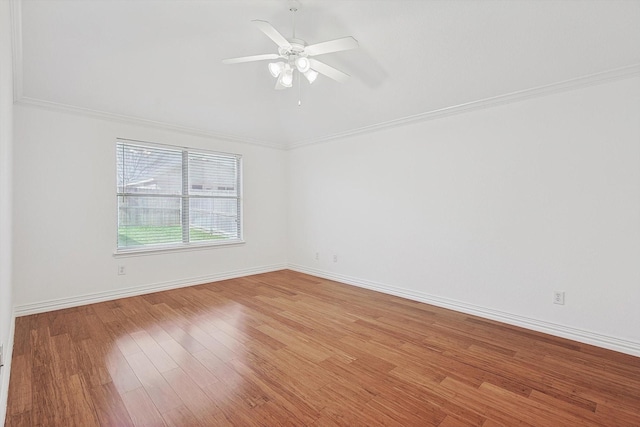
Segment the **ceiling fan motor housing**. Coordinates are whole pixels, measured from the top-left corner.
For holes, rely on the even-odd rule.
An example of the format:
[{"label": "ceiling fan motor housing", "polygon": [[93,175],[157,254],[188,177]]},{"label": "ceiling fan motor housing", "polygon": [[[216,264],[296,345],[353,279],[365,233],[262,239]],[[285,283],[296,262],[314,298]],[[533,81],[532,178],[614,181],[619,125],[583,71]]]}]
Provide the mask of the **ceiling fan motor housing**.
[{"label": "ceiling fan motor housing", "polygon": [[[308,71],[310,65],[308,60],[306,60],[308,55],[304,52],[306,45],[306,41],[299,39],[290,39],[289,41],[291,46],[290,48],[284,47],[280,47],[278,50],[282,58],[286,60],[289,65],[293,68],[297,68],[299,72],[304,72]],[[305,58],[305,60],[301,60],[301,58]]]},{"label": "ceiling fan motor housing", "polygon": [[279,54],[283,57],[286,58],[292,55],[299,56],[305,56],[304,51],[306,45],[305,41],[298,39],[292,39],[288,42],[290,43],[290,47],[279,47],[278,50]]}]

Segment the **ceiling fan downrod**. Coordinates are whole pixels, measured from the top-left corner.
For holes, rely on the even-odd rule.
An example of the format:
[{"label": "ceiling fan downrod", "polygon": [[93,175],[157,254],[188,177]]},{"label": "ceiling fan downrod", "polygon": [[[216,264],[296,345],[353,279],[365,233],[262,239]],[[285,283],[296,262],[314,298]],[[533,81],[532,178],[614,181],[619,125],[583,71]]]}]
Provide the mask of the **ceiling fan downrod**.
[{"label": "ceiling fan downrod", "polygon": [[296,39],[296,25],[295,19],[296,13],[298,10],[300,6],[300,2],[297,0],[289,0],[289,11],[292,12],[292,39]]}]

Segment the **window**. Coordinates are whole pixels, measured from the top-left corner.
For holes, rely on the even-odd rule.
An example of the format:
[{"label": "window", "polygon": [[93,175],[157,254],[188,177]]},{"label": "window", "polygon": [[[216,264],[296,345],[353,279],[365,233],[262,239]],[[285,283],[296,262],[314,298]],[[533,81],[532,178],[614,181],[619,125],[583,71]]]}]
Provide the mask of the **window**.
[{"label": "window", "polygon": [[126,140],[117,140],[117,190],[118,222],[117,251],[159,249],[200,245],[214,245],[241,241],[241,155],[216,153]]}]

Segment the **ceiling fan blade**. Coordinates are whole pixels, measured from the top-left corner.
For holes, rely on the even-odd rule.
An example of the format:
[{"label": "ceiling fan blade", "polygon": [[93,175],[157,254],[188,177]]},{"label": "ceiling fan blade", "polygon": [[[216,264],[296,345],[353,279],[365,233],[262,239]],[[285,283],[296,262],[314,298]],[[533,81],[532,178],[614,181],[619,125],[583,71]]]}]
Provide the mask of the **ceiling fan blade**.
[{"label": "ceiling fan blade", "polygon": [[280,55],[276,54],[261,54],[257,55],[241,57],[228,59],[224,59],[222,62],[225,64],[233,64],[247,62],[266,60],[271,60],[280,58]]},{"label": "ceiling fan blade", "polygon": [[341,83],[342,83],[349,79],[350,76],[345,73],[334,68],[328,65],[313,58],[309,58],[310,62],[311,69],[316,71]]},{"label": "ceiling fan blade", "polygon": [[280,47],[286,49],[291,49],[291,45],[287,39],[272,26],[269,22],[260,20],[253,20],[260,30],[272,40]]},{"label": "ceiling fan blade", "polygon": [[353,49],[357,48],[359,45],[358,41],[354,38],[350,36],[338,39],[319,43],[307,46],[304,48],[305,53],[311,56],[319,55],[341,51]]}]

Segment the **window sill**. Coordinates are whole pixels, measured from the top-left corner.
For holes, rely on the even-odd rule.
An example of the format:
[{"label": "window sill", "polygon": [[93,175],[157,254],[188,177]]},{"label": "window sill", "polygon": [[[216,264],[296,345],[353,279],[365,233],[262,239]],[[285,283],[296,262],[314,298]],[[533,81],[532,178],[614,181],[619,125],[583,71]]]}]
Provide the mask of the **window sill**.
[{"label": "window sill", "polygon": [[217,243],[195,244],[176,246],[160,246],[151,248],[147,247],[131,249],[124,249],[116,250],[112,255],[117,258],[153,255],[157,254],[172,253],[176,252],[193,251],[206,250],[231,246],[237,246],[244,245],[246,241],[237,239],[235,240],[229,240]]}]

